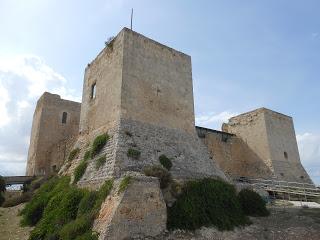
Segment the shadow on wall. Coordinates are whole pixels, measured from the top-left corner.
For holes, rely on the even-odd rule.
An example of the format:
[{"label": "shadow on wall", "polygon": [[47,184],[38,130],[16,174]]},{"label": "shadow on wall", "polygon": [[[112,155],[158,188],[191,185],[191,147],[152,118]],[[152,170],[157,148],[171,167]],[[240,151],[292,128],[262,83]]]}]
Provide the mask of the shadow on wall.
[{"label": "shadow on wall", "polygon": [[271,170],[259,156],[241,139],[232,134],[230,134],[218,131],[207,130],[203,128],[197,128],[198,135],[202,140],[207,147],[214,162],[215,161],[224,172],[230,176],[233,177],[243,176],[253,178],[270,178],[272,174]]}]

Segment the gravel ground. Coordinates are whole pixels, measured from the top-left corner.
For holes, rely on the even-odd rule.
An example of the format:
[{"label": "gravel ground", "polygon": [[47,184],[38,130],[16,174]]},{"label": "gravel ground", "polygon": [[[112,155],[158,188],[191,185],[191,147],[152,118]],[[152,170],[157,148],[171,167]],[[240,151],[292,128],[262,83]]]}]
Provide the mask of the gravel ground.
[{"label": "gravel ground", "polygon": [[27,240],[30,232],[32,228],[28,227],[24,228],[20,227],[19,224],[21,218],[18,215],[19,210],[23,209],[24,204],[20,204],[20,205],[14,207],[6,208],[0,208],[0,240]]},{"label": "gravel ground", "polygon": [[[286,207],[276,207],[270,208],[271,214],[269,217],[257,218],[251,218],[253,224],[244,228],[238,228],[233,231],[225,232],[221,232],[213,228],[203,228],[194,232],[190,232],[178,230],[171,232],[167,232],[162,235],[155,238],[146,238],[136,237],[131,239],[160,240],[255,240],[320,240],[320,209]],[[19,226],[20,217],[17,216],[20,209],[24,206],[22,205],[10,208],[0,208],[0,240],[27,240],[31,228],[23,228]]]}]

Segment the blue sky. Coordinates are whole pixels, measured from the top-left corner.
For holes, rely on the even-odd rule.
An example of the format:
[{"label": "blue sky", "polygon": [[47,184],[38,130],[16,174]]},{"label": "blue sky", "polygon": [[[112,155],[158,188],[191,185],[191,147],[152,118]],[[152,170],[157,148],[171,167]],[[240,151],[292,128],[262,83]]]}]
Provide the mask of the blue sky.
[{"label": "blue sky", "polygon": [[320,184],[320,106],[320,73],[320,19],[319,14],[320,2],[316,0],[301,1],[295,0],[260,0],[182,1],[112,0],[70,1],[46,0],[0,0],[0,174],[23,174],[24,170],[34,107],[37,99],[44,90],[58,93],[67,98],[81,100],[83,75],[86,64],[92,60],[104,46],[108,37],[116,35],[122,28],[130,25],[130,10],[134,7],[134,30],[169,46],[184,52],[192,56],[196,118],[199,125],[215,128],[220,128],[221,123],[231,116],[263,106],[293,116],[302,162],[314,180]]}]

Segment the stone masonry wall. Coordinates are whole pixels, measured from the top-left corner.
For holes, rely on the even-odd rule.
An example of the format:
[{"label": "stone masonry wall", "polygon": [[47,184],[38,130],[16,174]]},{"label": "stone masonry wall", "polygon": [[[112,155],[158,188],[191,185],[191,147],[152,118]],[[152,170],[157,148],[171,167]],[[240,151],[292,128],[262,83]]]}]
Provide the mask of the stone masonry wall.
[{"label": "stone masonry wall", "polygon": [[223,130],[237,135],[240,138],[252,149],[271,171],[273,175],[279,180],[305,182],[311,183],[311,180],[301,164],[294,130],[292,118],[288,116],[263,108],[261,108],[254,111],[242,114],[238,116],[231,118],[228,123],[223,125]]},{"label": "stone masonry wall", "polygon": [[[122,80],[123,58],[123,37],[124,33],[120,32],[114,40],[100,52],[98,56],[86,67],[84,79],[80,125],[80,132],[83,134],[89,134],[93,131],[102,127],[112,127],[115,121],[118,121],[120,117],[121,101],[121,88]],[[92,98],[92,88],[95,83],[96,89],[96,96]]]},{"label": "stone masonry wall", "polygon": [[191,57],[185,54],[161,44],[126,28],[123,30],[124,36],[122,85],[121,104],[121,118],[130,119],[154,125],[175,129],[180,129],[190,133],[195,134],[194,123],[194,111],[192,77],[191,61]]},{"label": "stone masonry wall", "polygon": [[[99,186],[107,179],[120,177],[127,172],[143,172],[144,167],[154,165],[160,165],[159,156],[163,154],[170,158],[173,165],[170,171],[173,177],[177,179],[187,179],[209,177],[219,177],[226,179],[224,174],[210,157],[207,147],[201,141],[197,136],[179,130],[166,128],[131,120],[121,119],[120,123],[114,125],[114,127],[106,131],[97,132],[95,136],[100,134],[106,132],[110,135],[110,139],[100,153],[92,159],[88,161],[88,166],[84,175],[78,183],[78,185],[83,187],[93,185]],[[94,138],[92,136],[90,141],[82,144],[81,152],[78,159],[75,159],[65,172],[70,174],[79,163],[92,142]],[[128,149],[135,149],[141,152],[139,159],[134,159],[127,156]],[[106,154],[106,164],[97,170],[95,167],[96,160]]]},{"label": "stone masonry wall", "polygon": [[[80,103],[61,99],[59,95],[49,93],[45,92],[38,101],[34,116],[31,134],[27,166],[27,175],[40,175],[52,172],[51,166],[55,165],[58,167],[61,163],[61,159],[50,159],[51,148],[58,144],[59,142],[64,141],[78,134],[80,113]],[[66,123],[62,123],[62,119],[63,112],[67,113]]]},{"label": "stone masonry wall", "polygon": [[251,178],[270,178],[272,174],[269,168],[265,165],[263,160],[258,157],[249,147],[248,145],[243,142],[243,140],[234,135],[209,129],[197,127],[198,135],[207,147],[209,151],[211,156],[217,163],[224,173],[233,178],[243,176]]}]

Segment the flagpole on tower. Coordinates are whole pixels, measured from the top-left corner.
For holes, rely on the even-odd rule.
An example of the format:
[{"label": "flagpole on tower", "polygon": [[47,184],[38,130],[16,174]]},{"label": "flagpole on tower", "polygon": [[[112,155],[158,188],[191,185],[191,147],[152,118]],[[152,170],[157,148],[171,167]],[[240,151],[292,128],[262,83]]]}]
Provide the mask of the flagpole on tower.
[{"label": "flagpole on tower", "polygon": [[132,7],[131,16],[131,26],[130,24],[131,27],[130,27],[132,31],[132,26],[133,16],[133,9]]}]

